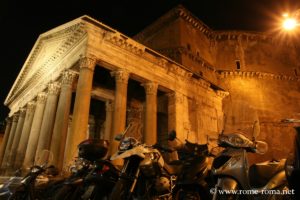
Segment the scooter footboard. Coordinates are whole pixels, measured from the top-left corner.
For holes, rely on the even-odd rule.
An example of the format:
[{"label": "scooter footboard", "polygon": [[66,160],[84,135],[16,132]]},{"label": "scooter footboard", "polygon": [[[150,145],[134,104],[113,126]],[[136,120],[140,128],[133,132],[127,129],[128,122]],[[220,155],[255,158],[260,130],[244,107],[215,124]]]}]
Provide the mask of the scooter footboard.
[{"label": "scooter footboard", "polygon": [[282,184],[287,184],[287,182],[286,175],[284,170],[281,171],[271,178],[269,182],[263,187],[264,190],[268,190],[276,188],[279,186],[284,185]]},{"label": "scooter footboard", "polygon": [[228,177],[224,178],[226,177],[222,178],[219,178],[218,180],[217,187],[222,189],[223,190],[233,190],[237,189],[238,185],[238,182],[232,178]]}]

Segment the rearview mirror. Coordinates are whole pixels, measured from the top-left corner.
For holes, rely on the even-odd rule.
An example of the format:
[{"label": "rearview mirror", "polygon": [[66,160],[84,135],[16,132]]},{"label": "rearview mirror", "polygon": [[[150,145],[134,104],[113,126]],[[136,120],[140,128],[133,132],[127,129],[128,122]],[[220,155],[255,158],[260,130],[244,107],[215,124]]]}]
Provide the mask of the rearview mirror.
[{"label": "rearview mirror", "polygon": [[120,141],[122,139],[123,135],[124,134],[117,134],[114,139],[117,141]]},{"label": "rearview mirror", "polygon": [[256,148],[256,152],[259,154],[265,154],[268,150],[268,144],[266,142],[262,141],[256,141],[255,148]]},{"label": "rearview mirror", "polygon": [[173,130],[169,132],[168,135],[168,140],[170,141],[174,141],[176,137],[176,132],[177,131]]}]

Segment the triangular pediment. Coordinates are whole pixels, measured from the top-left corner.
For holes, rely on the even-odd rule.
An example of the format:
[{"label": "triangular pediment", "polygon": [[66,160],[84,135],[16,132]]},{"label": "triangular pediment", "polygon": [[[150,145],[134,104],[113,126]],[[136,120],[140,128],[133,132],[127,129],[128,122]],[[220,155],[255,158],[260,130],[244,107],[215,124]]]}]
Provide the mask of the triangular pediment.
[{"label": "triangular pediment", "polygon": [[22,68],[4,103],[10,107],[12,102],[20,101],[20,98],[24,97],[27,93],[38,85],[43,83],[42,79],[48,78],[57,70],[61,70],[67,66],[63,66],[61,62],[67,54],[86,38],[87,32],[84,26],[84,19],[89,18],[88,16],[83,16],[72,21],[55,28],[40,35],[31,51]]}]

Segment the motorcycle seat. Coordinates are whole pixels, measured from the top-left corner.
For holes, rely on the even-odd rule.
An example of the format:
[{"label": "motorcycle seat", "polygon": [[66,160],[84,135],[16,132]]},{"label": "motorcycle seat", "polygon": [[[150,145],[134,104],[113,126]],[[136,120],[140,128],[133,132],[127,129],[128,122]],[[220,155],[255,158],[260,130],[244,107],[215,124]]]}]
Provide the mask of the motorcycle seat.
[{"label": "motorcycle seat", "polygon": [[278,173],[284,169],[286,159],[283,159],[279,161],[266,161],[261,163],[257,163],[250,166],[249,171],[249,175],[250,185],[253,187],[262,187],[267,184],[270,179]]}]

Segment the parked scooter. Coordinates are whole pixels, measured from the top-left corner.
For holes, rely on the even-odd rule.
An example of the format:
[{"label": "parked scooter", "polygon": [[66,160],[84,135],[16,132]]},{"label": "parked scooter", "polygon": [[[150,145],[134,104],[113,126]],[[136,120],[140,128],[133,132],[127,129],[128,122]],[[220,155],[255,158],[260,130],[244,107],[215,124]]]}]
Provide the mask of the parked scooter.
[{"label": "parked scooter", "polygon": [[15,190],[13,194],[8,198],[11,200],[24,200],[30,199],[28,200],[44,199],[42,200],[50,199],[53,193],[64,179],[56,179],[52,181],[47,177],[51,176],[56,175],[54,166],[50,166],[46,165],[53,159],[51,152],[47,150],[43,150],[39,155],[38,161],[35,165],[31,167],[29,171],[21,180],[19,186]]},{"label": "parked scooter", "polygon": [[17,183],[18,184],[19,184],[22,178],[20,176],[20,170],[18,170],[15,172],[15,176],[11,177],[7,180],[4,183],[0,184],[0,200],[9,200],[13,193],[13,189]]},{"label": "parked scooter", "polygon": [[173,197],[176,199],[195,199],[193,200],[202,199],[209,199],[207,179],[208,173],[208,163],[207,158],[209,155],[208,147],[208,143],[204,144],[191,143],[186,139],[184,143],[176,137],[176,133],[177,132],[173,131],[169,133],[168,141],[172,141],[176,140],[180,144],[173,148],[175,148],[179,158],[177,162],[181,167],[180,173],[177,176],[175,187],[173,191]]},{"label": "parked scooter", "polygon": [[96,139],[89,139],[82,142],[78,145],[79,153],[79,157],[76,161],[74,166],[71,167],[71,176],[67,178],[62,187],[56,194],[54,199],[59,200],[100,200],[106,198],[110,193],[114,185],[118,178],[119,172],[109,161],[104,159],[106,156],[108,148],[108,141],[104,140]]},{"label": "parked scooter", "polygon": [[[296,133],[295,136],[293,153],[292,157],[289,157],[286,162],[285,168],[287,177],[289,184],[290,189],[292,189],[294,190],[294,194],[293,198],[296,199],[300,199],[300,186],[299,182],[300,178],[300,126],[298,125],[299,126],[295,126]],[[296,119],[286,119],[281,122],[290,123],[300,123],[300,120]]]},{"label": "parked scooter", "polygon": [[[259,133],[259,124],[256,120],[253,127],[253,140],[251,140],[239,133],[226,134],[220,134],[218,138],[218,146],[225,148],[223,151],[216,156],[213,162],[211,172],[217,183],[211,191],[214,193],[213,200],[220,199],[238,199],[242,196],[246,199],[251,199],[255,197],[255,199],[262,197],[263,198],[268,197],[268,199],[273,199],[281,196],[276,193],[279,192],[287,188],[287,182],[284,167],[285,160],[275,161],[269,161],[262,163],[256,163],[249,167],[248,165],[247,152],[263,154],[267,151],[267,143],[261,141],[257,141],[256,139]],[[271,190],[273,192],[267,192]],[[276,191],[275,195],[273,191]]]}]

